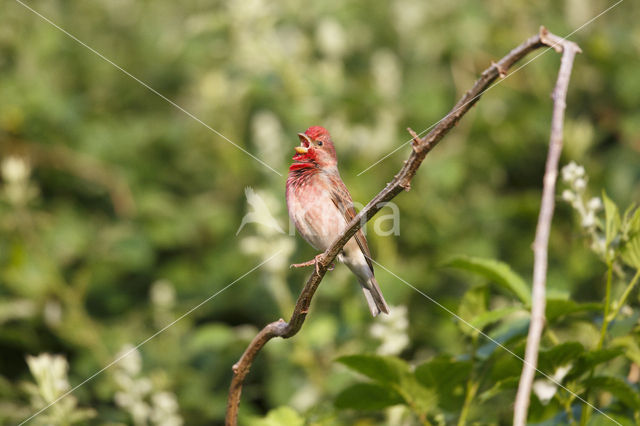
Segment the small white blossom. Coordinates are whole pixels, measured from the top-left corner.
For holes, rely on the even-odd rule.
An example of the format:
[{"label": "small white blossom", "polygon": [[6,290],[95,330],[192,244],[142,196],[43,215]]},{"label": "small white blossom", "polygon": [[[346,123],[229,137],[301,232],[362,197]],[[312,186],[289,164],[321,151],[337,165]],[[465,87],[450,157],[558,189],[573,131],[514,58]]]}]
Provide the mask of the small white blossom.
[{"label": "small white blossom", "polygon": [[339,58],[343,56],[347,49],[346,36],[342,27],[338,22],[333,19],[328,18],[320,21],[316,34],[316,39],[319,47],[323,53],[330,57]]},{"label": "small white blossom", "polygon": [[577,192],[581,192],[580,193],[584,191],[586,187],[586,180],[583,178],[578,178],[574,181],[573,186]]},{"label": "small white blossom", "polygon": [[577,167],[576,163],[572,161],[568,164],[562,168],[561,172],[563,181],[568,182],[566,183],[572,182],[575,178],[575,171]]},{"label": "small white blossom", "polygon": [[410,344],[407,332],[409,324],[407,310],[406,306],[397,306],[391,307],[389,315],[380,317],[370,328],[370,334],[377,339],[381,340],[381,344],[378,348],[377,353],[383,355],[398,355]]},{"label": "small white blossom", "polygon": [[558,387],[557,383],[561,383],[564,378],[572,368],[572,364],[568,364],[564,366],[558,367],[552,377],[553,380],[545,379],[539,379],[534,382],[533,387],[534,392],[542,404],[545,405],[551,400],[557,391]]},{"label": "small white blossom", "polygon": [[589,211],[582,219],[582,227],[587,228],[589,228],[595,225],[595,215],[593,211]]},{"label": "small white blossom", "polygon": [[31,405],[33,409],[39,410],[55,402],[56,409],[42,414],[36,422],[40,424],[69,424],[81,422],[95,416],[95,411],[90,409],[77,408],[77,398],[73,395],[67,395],[61,398],[70,389],[70,385],[67,376],[69,366],[66,358],[60,355],[53,355],[45,353],[36,356],[26,356],[27,364],[37,384],[27,383],[26,388],[31,397]]},{"label": "small white blossom", "polygon": [[123,347],[119,353],[119,357],[125,356],[116,366],[113,376],[115,382],[119,389],[114,396],[115,404],[129,412],[134,425],[177,426],[182,426],[183,421],[179,413],[179,407],[175,395],[167,391],[154,389],[154,384],[149,377],[141,376],[142,366],[142,357],[137,349],[129,344]]},{"label": "small white blossom", "polygon": [[134,375],[138,374],[141,370],[142,366],[142,359],[139,351],[132,344],[128,344],[123,346],[116,356],[116,359],[120,359],[118,366],[130,375]]},{"label": "small white blossom", "polygon": [[173,307],[175,303],[175,297],[176,295],[175,290],[171,282],[167,280],[158,280],[152,284],[150,292],[150,297],[151,301],[156,307],[160,308],[169,309]]},{"label": "small white blossom", "polygon": [[3,179],[10,183],[24,182],[29,177],[31,169],[28,163],[24,158],[16,156],[10,156],[3,159],[0,167],[1,169]]},{"label": "small white blossom", "polygon": [[567,189],[562,192],[562,197],[564,201],[570,202],[574,201],[576,197],[574,193],[570,190]]},{"label": "small white blossom", "polygon": [[598,197],[592,197],[587,204],[587,207],[592,211],[596,212],[602,209],[603,205],[601,199]]},{"label": "small white blossom", "polygon": [[39,386],[42,395],[45,401],[49,403],[53,401],[60,395],[70,388],[67,379],[68,363],[63,356],[45,353],[37,356],[38,357],[27,356],[27,363],[31,372]]}]

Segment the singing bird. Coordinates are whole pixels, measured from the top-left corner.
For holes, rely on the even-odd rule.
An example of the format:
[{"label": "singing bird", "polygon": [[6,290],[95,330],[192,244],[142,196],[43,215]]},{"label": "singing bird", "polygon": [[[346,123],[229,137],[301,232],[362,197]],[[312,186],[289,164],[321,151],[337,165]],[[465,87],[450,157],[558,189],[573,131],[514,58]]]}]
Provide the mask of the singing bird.
[{"label": "singing bird", "polygon": [[[299,133],[300,145],[295,147],[295,152],[286,183],[286,196],[289,216],[304,239],[317,250],[325,251],[356,215],[351,195],[341,179],[337,166],[336,151],[329,132],[321,126],[312,126],[303,133]],[[359,230],[346,244],[338,257],[356,276],[363,291],[372,315],[377,316],[380,312],[389,313],[389,309],[374,275],[370,251],[364,234]],[[315,260],[292,265],[298,267],[314,264]]]}]

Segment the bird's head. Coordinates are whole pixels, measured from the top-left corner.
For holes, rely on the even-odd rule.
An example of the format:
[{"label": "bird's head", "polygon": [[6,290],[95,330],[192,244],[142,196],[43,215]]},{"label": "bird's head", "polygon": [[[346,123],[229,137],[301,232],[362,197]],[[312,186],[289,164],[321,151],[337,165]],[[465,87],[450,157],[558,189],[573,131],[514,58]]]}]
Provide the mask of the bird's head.
[{"label": "bird's head", "polygon": [[294,162],[303,163],[307,163],[311,162],[316,164],[320,167],[333,167],[337,165],[337,158],[335,149],[330,135],[328,131],[322,127],[318,126],[311,126],[303,133],[299,133],[300,145],[295,147],[296,154],[293,157]]}]

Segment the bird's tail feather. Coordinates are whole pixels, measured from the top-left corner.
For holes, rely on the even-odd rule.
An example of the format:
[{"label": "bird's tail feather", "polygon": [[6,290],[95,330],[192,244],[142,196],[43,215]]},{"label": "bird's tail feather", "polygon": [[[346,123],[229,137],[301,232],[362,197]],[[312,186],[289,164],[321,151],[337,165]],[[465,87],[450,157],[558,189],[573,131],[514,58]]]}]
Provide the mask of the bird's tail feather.
[{"label": "bird's tail feather", "polygon": [[389,308],[383,296],[380,288],[375,278],[371,277],[367,282],[359,281],[371,312],[372,316],[376,316],[382,312],[388,314],[389,312]]}]

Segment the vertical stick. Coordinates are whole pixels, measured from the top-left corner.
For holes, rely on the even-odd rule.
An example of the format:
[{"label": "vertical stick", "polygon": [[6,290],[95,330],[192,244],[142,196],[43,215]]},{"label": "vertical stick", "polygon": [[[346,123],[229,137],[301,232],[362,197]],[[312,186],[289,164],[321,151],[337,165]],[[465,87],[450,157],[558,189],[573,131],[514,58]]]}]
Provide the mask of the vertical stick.
[{"label": "vertical stick", "polygon": [[527,339],[524,364],[520,379],[515,402],[513,424],[517,426],[522,426],[526,424],[532,386],[537,364],[540,341],[545,321],[547,260],[548,256],[548,243],[554,208],[555,186],[558,173],[558,163],[562,149],[563,135],[563,122],[566,105],[566,95],[575,56],[580,50],[576,44],[546,33],[542,33],[541,37],[545,43],[563,52],[557,82],[552,96],[554,102],[550,138],[550,143],[543,182],[543,189],[541,205],[533,246],[534,258],[531,317]]}]

